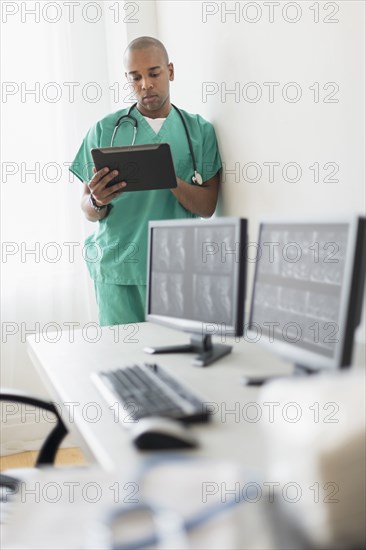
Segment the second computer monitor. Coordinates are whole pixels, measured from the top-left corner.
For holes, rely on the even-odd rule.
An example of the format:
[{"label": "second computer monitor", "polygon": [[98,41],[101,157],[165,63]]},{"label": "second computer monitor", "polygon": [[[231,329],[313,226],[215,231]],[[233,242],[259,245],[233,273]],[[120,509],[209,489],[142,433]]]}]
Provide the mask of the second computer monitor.
[{"label": "second computer monitor", "polygon": [[[247,225],[245,220],[237,218],[216,218],[205,221],[200,219],[157,221],[149,222],[148,289],[146,319],[188,332],[193,335],[189,346],[166,348],[150,348],[150,352],[160,353],[171,351],[196,351],[202,354],[196,364],[201,364],[202,355],[205,354],[204,361],[206,365],[217,359],[213,353],[219,351],[219,345],[212,345],[211,335],[226,335],[239,336],[243,334],[246,266],[245,260]],[[230,351],[230,346],[221,346],[222,355]]]},{"label": "second computer monitor", "polygon": [[249,324],[251,328],[251,338],[265,345],[272,351],[292,361],[302,371],[314,372],[324,370],[333,370],[350,365],[351,361],[354,332],[360,321],[363,298],[366,256],[365,245],[365,218],[351,217],[343,220],[329,221],[269,221],[260,224],[257,261],[253,289]]}]

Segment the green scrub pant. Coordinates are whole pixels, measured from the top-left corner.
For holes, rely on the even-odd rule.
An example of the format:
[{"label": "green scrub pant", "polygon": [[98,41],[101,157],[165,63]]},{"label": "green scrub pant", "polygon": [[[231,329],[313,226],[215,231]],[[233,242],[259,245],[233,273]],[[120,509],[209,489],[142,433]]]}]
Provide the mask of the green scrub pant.
[{"label": "green scrub pant", "polygon": [[98,282],[94,281],[94,285],[99,312],[99,324],[103,326],[134,323],[145,321],[146,293],[146,285],[118,285]]}]

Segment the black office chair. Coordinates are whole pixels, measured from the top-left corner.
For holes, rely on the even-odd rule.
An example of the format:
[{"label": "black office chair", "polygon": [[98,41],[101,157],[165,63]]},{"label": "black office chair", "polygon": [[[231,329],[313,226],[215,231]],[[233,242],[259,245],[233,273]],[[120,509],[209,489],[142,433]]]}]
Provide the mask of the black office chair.
[{"label": "black office chair", "polygon": [[[62,441],[68,432],[63,422],[55,405],[51,403],[25,394],[14,390],[0,390],[0,401],[5,401],[30,405],[50,412],[54,414],[57,420],[56,424],[52,431],[48,435],[39,452],[35,463],[35,467],[41,467],[45,465],[50,465],[54,464],[56,454]],[[16,492],[19,486],[21,479],[7,473],[0,473],[0,484],[1,494],[5,489],[10,489],[12,493]],[[14,469],[15,475],[18,469]],[[24,468],[18,472],[24,472]]]}]

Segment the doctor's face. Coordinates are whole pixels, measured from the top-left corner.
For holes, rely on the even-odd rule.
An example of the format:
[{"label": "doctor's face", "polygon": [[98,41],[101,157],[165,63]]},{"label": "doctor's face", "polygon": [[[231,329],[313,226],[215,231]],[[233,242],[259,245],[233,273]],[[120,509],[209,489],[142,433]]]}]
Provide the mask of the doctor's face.
[{"label": "doctor's face", "polygon": [[126,77],[133,85],[139,111],[145,116],[152,118],[162,118],[167,116],[171,108],[169,91],[170,83],[174,78],[174,68],[172,63],[167,64],[163,53],[158,47],[148,47],[141,49],[137,49],[129,51],[125,59],[126,71]]}]

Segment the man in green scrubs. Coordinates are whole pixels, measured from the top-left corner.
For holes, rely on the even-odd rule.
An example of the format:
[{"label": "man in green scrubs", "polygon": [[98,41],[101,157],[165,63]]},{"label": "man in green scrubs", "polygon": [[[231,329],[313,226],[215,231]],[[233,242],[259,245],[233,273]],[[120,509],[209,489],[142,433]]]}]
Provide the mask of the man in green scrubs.
[{"label": "man in green scrubs", "polygon": [[[177,178],[177,187],[173,189],[130,192],[125,192],[126,182],[121,182],[112,187],[105,187],[117,174],[106,168],[96,173],[90,151],[94,148],[110,146],[116,121],[129,110],[121,110],[107,116],[95,124],[87,133],[70,169],[85,184],[81,206],[88,220],[98,222],[96,232],[86,239],[84,251],[90,275],[94,282],[99,312],[99,323],[105,325],[140,322],[145,319],[146,276],[147,260],[147,232],[149,220],[201,217],[210,217],[214,213],[217,201],[221,164],[215,133],[212,125],[199,116],[180,110],[187,125],[196,160],[197,168],[203,179],[203,185],[193,184],[192,179],[194,170],[187,137],[181,118],[170,102],[170,82],[174,80],[174,66],[170,62],[164,45],[152,37],[141,37],[132,41],[127,47],[124,57],[126,77],[133,87],[137,103],[131,113],[138,121],[135,144],[168,142],[170,145]],[[119,128],[114,137],[113,146],[131,145],[135,129],[131,123],[125,122]]]}]

